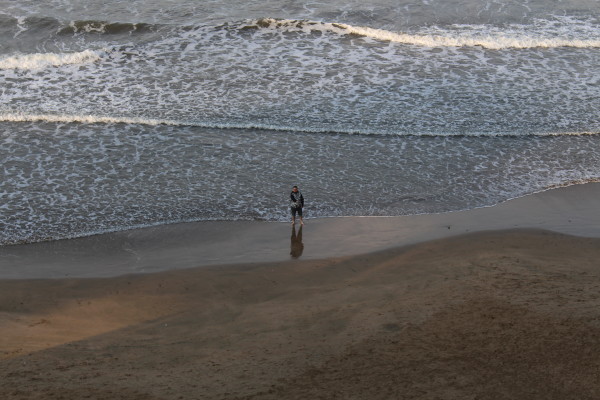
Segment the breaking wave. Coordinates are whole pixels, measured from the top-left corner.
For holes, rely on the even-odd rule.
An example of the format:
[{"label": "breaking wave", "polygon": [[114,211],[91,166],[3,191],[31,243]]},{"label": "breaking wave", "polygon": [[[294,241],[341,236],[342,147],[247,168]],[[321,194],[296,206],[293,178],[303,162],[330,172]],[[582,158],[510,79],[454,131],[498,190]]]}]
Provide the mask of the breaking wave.
[{"label": "breaking wave", "polygon": [[[540,21],[532,26],[516,25],[509,25],[505,27],[497,27],[485,25],[452,25],[448,27],[434,27],[424,28],[414,33],[404,33],[367,27],[355,26],[342,23],[334,23],[266,18],[262,18],[240,26],[242,30],[261,29],[311,33],[315,31],[336,33],[342,35],[353,35],[383,41],[427,47],[471,47],[478,46],[491,49],[559,48],[558,47],[593,48],[600,48],[600,36],[595,28],[586,24],[578,25],[570,31],[556,28],[551,21]],[[571,20],[566,18],[562,23],[567,27]]]},{"label": "breaking wave", "polygon": [[68,26],[62,28],[57,32],[60,34],[94,33],[109,34],[129,34],[151,32],[158,30],[158,26],[146,23],[130,23],[88,20],[83,20],[81,21],[71,21]]},{"label": "breaking wave", "polygon": [[93,20],[60,21],[49,17],[38,17],[16,18],[0,15],[0,21],[15,31],[15,37],[26,34],[38,35],[41,29],[49,35],[121,35],[127,37],[155,33],[163,30],[184,31],[201,31],[207,33],[212,29],[238,30],[244,32],[252,31],[273,32],[291,32],[348,35],[396,43],[426,47],[480,47],[490,49],[514,49],[570,47],[577,48],[600,48],[600,34],[595,21],[564,16],[535,20],[528,24],[482,25],[458,24],[422,27],[412,32],[398,32],[391,30],[365,26],[357,26],[340,22],[333,22],[289,19],[264,18],[233,22],[211,28],[204,25],[175,25]]},{"label": "breaking wave", "polygon": [[99,20],[82,20],[62,21],[58,19],[46,16],[41,16],[15,17],[3,14],[0,14],[0,22],[8,29],[14,30],[17,36],[27,32],[34,34],[41,32],[52,33],[63,35],[86,33],[93,33],[111,35],[130,34],[153,32],[159,30],[161,25],[145,23],[119,22]]},{"label": "breaking wave", "polygon": [[57,67],[65,65],[80,64],[86,64],[95,62],[100,59],[102,52],[89,50],[85,50],[80,52],[66,53],[39,53],[14,55],[0,59],[0,69],[19,69],[28,70],[41,69],[49,67]]}]

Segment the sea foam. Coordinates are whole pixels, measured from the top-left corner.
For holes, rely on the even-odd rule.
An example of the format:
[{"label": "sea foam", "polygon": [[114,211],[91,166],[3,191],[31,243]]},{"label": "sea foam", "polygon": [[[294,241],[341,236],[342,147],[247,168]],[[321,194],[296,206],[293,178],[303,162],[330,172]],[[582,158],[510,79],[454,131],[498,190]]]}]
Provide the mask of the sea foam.
[{"label": "sea foam", "polygon": [[540,21],[530,26],[513,24],[503,27],[496,27],[488,25],[461,25],[455,24],[445,27],[434,26],[422,29],[416,32],[406,33],[361,26],[355,26],[343,23],[337,23],[263,18],[252,22],[242,28],[250,28],[254,27],[270,30],[278,29],[286,31],[301,31],[307,33],[316,31],[336,33],[342,35],[354,35],[384,41],[427,47],[472,47],[477,46],[492,49],[559,48],[557,47],[600,48],[600,37],[595,29],[587,24],[580,24],[571,29],[565,27],[573,25],[571,20],[564,18],[556,23],[565,29],[559,29],[550,21]]},{"label": "sea foam", "polygon": [[349,129],[345,126],[334,126],[312,127],[300,125],[283,125],[252,123],[230,123],[213,121],[160,119],[139,117],[84,115],[36,114],[18,113],[0,113],[0,122],[38,122],[71,124],[71,123],[94,124],[124,124],[154,126],[165,125],[163,126],[197,127],[211,129],[259,130],[263,131],[292,132],[315,134],[323,133],[330,134],[385,136],[466,136],[477,137],[528,136],[598,136],[600,132],[592,130],[588,131],[559,131],[522,133],[510,132],[501,132],[491,133],[487,132],[455,133],[448,132],[444,133],[423,132],[405,133],[392,131],[356,129]]},{"label": "sea foam", "polygon": [[355,27],[347,25],[340,25],[349,33],[392,42],[430,47],[470,47],[479,46],[490,49],[510,49],[571,47],[582,48],[595,48],[600,47],[600,39],[573,39],[542,37],[514,34],[505,34],[482,29],[477,32],[471,32],[452,34],[453,33],[418,35],[397,33],[365,27]]},{"label": "sea foam", "polygon": [[97,124],[114,124],[121,123],[147,125],[153,126],[160,125],[190,125],[185,123],[169,120],[163,120],[148,118],[100,116],[88,115],[75,115],[41,114],[9,113],[0,114],[0,121],[7,122],[38,122],[61,123],[74,123]]},{"label": "sea foam", "polygon": [[87,50],[71,53],[45,53],[23,54],[15,55],[0,59],[0,69],[19,69],[28,70],[43,69],[49,67],[57,67],[65,65],[80,64],[86,64],[95,62],[100,59],[102,52]]}]

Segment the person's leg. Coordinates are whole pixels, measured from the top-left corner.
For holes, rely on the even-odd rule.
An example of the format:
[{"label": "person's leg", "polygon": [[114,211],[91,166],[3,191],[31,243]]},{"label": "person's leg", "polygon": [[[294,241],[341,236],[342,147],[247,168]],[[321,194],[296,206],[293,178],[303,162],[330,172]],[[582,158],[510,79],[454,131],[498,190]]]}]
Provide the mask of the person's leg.
[{"label": "person's leg", "polygon": [[303,220],[302,208],[299,208],[298,211],[300,222],[301,226],[303,226],[304,225]]},{"label": "person's leg", "polygon": [[295,224],[295,220],[296,212],[297,212],[296,208],[292,207],[291,209],[292,217],[292,226],[296,225]]}]

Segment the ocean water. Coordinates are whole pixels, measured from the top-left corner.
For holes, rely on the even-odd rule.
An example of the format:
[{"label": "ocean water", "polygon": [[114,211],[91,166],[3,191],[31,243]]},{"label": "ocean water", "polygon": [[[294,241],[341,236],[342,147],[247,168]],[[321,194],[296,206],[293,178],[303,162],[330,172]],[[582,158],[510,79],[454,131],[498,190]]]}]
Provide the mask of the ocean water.
[{"label": "ocean water", "polygon": [[600,3],[596,1],[433,0],[417,2],[401,0],[307,2],[282,0],[238,1],[155,0],[142,2],[61,0],[0,0],[0,245],[68,238],[150,225],[203,220],[287,220],[289,188],[297,183],[305,196],[307,217],[358,216],[388,216],[453,211],[493,205],[508,199],[562,185],[600,180]]}]

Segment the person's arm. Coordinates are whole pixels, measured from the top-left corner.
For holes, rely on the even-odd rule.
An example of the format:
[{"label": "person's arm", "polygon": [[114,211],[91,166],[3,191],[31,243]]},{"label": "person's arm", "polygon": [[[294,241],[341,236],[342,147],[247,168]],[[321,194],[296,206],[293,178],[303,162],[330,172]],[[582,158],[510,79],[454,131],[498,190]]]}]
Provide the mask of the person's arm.
[{"label": "person's arm", "polygon": [[300,198],[301,207],[304,207],[304,199],[302,194],[301,193]]}]

